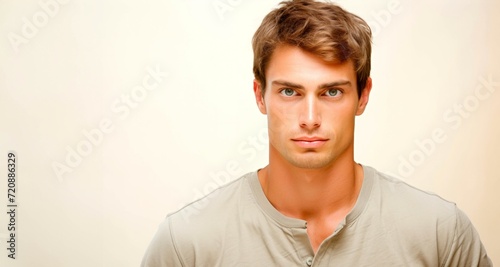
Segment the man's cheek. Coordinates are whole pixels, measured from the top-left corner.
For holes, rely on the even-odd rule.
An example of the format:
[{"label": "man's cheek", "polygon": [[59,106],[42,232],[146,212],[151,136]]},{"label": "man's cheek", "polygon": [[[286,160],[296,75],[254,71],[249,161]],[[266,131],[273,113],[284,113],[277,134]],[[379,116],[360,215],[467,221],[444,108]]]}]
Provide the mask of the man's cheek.
[{"label": "man's cheek", "polygon": [[270,118],[270,123],[271,121],[272,125],[271,127],[277,128],[278,127],[282,127],[286,124],[289,119],[287,114],[285,113],[278,112],[274,112]]}]

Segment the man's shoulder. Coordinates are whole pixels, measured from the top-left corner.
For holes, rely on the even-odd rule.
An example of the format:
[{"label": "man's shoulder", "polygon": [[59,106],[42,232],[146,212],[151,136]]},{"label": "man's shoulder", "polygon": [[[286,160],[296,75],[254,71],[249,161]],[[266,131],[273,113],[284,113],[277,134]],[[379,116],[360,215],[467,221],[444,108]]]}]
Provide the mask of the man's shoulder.
[{"label": "man's shoulder", "polygon": [[[417,188],[404,181],[389,175],[381,173],[372,168],[368,167],[368,171],[371,172],[372,185],[368,203],[363,221],[367,224],[378,227],[374,231],[382,230],[391,234],[385,236],[386,243],[394,249],[405,255],[414,255],[417,247],[422,251],[419,257],[423,260],[428,259],[432,262],[438,261],[447,266],[457,266],[456,261],[471,262],[483,262],[488,266],[488,258],[477,233],[468,217],[457,206],[454,202],[449,201],[434,193]],[[462,246],[471,248],[468,253],[459,253]],[[470,266],[478,264],[472,263],[464,265]]]},{"label": "man's shoulder", "polygon": [[247,199],[251,196],[251,191],[248,185],[248,179],[255,178],[257,172],[250,172],[226,184],[214,189],[213,191],[184,206],[178,210],[167,215],[167,219],[169,219],[173,222],[181,224],[205,224],[209,221],[214,221],[221,220],[230,215],[231,210],[237,208],[238,204],[241,204],[240,199]]},{"label": "man's shoulder", "polygon": [[372,182],[372,190],[367,205],[365,213],[369,218],[369,223],[376,221],[380,222],[380,226],[390,231],[396,231],[402,235],[396,238],[408,237],[411,242],[424,242],[424,240],[438,239],[441,248],[449,246],[455,235],[458,224],[462,222],[466,224],[471,224],[468,220],[464,219],[463,213],[458,209],[456,204],[443,198],[437,194],[420,189],[404,181],[389,175],[384,174],[373,169]]},{"label": "man's shoulder", "polygon": [[405,181],[388,174],[383,173],[371,168],[373,175],[373,191],[372,193],[374,198],[382,198],[386,200],[384,203],[390,206],[397,207],[414,212],[420,211],[426,214],[432,215],[433,214],[439,217],[456,216],[456,204],[453,202],[446,199],[435,193],[418,188]]},{"label": "man's shoulder", "polygon": [[[200,258],[207,259],[220,253],[219,247],[213,245],[221,242],[221,238],[235,230],[231,228],[235,221],[241,218],[240,214],[245,205],[250,207],[253,202],[248,179],[256,178],[256,172],[251,172],[214,190],[210,193],[186,205],[180,209],[167,215],[158,230],[147,254],[155,255],[144,257],[148,259],[153,259],[169,263],[160,266],[181,265],[186,264],[191,267],[194,258]],[[250,209],[246,209],[245,212],[251,213]]]}]

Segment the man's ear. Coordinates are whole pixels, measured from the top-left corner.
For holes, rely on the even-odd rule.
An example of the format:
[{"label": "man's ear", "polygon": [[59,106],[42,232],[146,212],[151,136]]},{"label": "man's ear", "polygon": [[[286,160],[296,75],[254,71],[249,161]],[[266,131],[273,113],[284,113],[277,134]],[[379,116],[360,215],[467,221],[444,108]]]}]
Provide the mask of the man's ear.
[{"label": "man's ear", "polygon": [[266,107],[264,101],[264,97],[262,89],[262,86],[260,82],[254,79],[253,84],[253,88],[257,105],[259,109],[262,114],[267,114]]},{"label": "man's ear", "polygon": [[372,81],[371,77],[368,77],[366,82],[365,89],[364,87],[362,91],[359,99],[357,108],[356,115],[362,115],[365,110],[369,100],[369,96],[372,88]]}]

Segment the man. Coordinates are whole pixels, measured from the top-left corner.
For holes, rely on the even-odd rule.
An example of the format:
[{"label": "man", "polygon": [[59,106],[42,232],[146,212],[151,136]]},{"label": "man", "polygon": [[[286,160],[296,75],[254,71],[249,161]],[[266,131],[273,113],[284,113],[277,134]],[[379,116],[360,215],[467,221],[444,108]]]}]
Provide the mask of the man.
[{"label": "man", "polygon": [[374,168],[355,163],[353,152],[355,116],[363,114],[368,102],[372,84],[370,76],[371,32],[365,21],[333,4],[306,0],[286,1],[266,16],[253,38],[255,80],[253,87],[258,108],[268,118],[269,138],[269,164],[264,168],[248,174],[218,189],[201,201],[209,202],[202,210],[195,202],[168,216],[157,232],[143,259],[142,266],[421,266],[488,266],[492,265],[471,222],[455,205],[437,196],[414,188],[401,181],[377,172]]}]

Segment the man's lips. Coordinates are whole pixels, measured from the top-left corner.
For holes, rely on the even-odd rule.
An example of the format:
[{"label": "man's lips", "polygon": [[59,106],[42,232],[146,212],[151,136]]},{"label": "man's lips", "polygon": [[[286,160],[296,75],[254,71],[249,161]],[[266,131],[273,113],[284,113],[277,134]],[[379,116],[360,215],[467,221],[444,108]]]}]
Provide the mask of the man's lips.
[{"label": "man's lips", "polygon": [[329,139],[320,137],[298,137],[300,138],[295,138],[291,139],[295,144],[301,147],[306,148],[316,148],[320,147],[326,143]]},{"label": "man's lips", "polygon": [[297,138],[292,138],[293,141],[303,141],[308,142],[321,141],[325,141],[329,140],[327,138],[317,137],[301,137]]}]

